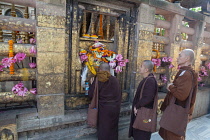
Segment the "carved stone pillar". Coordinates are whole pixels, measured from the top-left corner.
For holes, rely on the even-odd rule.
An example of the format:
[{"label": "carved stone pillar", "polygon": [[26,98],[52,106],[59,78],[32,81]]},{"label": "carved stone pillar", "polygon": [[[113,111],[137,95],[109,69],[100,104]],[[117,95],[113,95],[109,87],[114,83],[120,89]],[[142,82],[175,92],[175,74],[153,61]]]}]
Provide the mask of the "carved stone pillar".
[{"label": "carved stone pillar", "polygon": [[[134,53],[133,57],[134,57],[132,64],[133,62],[133,73],[136,73],[135,79],[135,83],[134,87],[135,91],[139,83],[142,79],[143,77],[140,75],[139,70],[140,70],[139,68],[141,64],[144,60],[151,60],[152,54],[153,40],[153,36],[155,20],[154,15],[155,17],[155,8],[145,4],[141,4],[138,9],[139,13],[138,14],[136,26],[137,26],[136,36],[136,41],[137,43],[134,49]],[[131,93],[134,93],[134,91],[131,91]]]},{"label": "carved stone pillar", "polygon": [[38,93],[37,97],[38,111],[40,117],[45,117],[59,115],[64,115],[64,81],[65,59],[65,19],[66,13],[65,8],[65,0],[58,1],[48,0],[36,1],[37,28],[37,66],[38,64],[37,71],[37,87]]},{"label": "carved stone pillar", "polygon": [[175,16],[171,15],[165,16],[166,20],[171,22],[171,28],[167,31],[169,36],[169,39],[170,41],[168,46],[166,46],[165,51],[168,55],[169,56],[173,58],[174,58],[172,63],[175,67],[170,70],[169,73],[169,77],[170,75],[169,79],[171,83],[172,82],[177,71],[177,68],[178,66],[176,61],[179,55],[181,42],[182,36],[181,38],[181,33],[180,28],[182,25],[182,21],[184,17],[177,14],[173,15]]}]

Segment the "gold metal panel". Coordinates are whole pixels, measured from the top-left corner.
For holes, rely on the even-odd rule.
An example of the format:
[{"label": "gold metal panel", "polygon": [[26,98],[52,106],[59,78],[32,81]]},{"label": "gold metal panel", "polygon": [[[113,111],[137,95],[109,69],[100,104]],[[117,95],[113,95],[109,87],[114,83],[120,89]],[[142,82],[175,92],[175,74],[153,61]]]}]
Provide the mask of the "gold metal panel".
[{"label": "gold metal panel", "polygon": [[64,95],[38,95],[37,98],[37,103],[38,107],[39,117],[43,117],[59,115],[64,115]]},{"label": "gold metal panel", "polygon": [[90,103],[90,99],[87,97],[66,97],[65,103],[66,107],[71,109],[72,108],[76,108],[81,106],[88,105]]},{"label": "gold metal panel", "polygon": [[35,97],[35,95],[30,93],[31,92],[27,92],[26,96],[22,97],[23,96],[17,96],[19,95],[12,93],[14,92],[0,92],[0,103],[6,104],[7,103],[12,103],[16,102],[14,103],[19,103],[27,101],[32,101],[36,100]]},{"label": "gold metal panel", "polygon": [[64,74],[60,74],[54,75],[56,74],[53,74],[49,75],[39,75],[37,79],[37,93],[40,94],[51,94],[60,93],[64,93]]},{"label": "gold metal panel", "polygon": [[59,28],[65,28],[66,18],[62,16],[46,15],[39,15],[41,14],[37,15],[37,18],[38,24],[36,25],[44,27]]},{"label": "gold metal panel", "polygon": [[15,124],[10,124],[6,125],[0,126],[0,135],[1,133],[0,138],[2,140],[18,140],[17,127],[17,125]]},{"label": "gold metal panel", "polygon": [[64,52],[65,50],[65,30],[63,29],[47,28],[42,27],[38,27],[37,30],[37,40],[38,40],[37,44],[38,46],[37,51],[40,52]]},{"label": "gold metal panel", "polygon": [[37,68],[38,74],[43,74],[56,73],[54,74],[59,73],[64,73],[65,69],[65,54],[63,53],[41,53],[41,52],[37,54],[38,58],[37,56],[37,63],[38,67]]}]

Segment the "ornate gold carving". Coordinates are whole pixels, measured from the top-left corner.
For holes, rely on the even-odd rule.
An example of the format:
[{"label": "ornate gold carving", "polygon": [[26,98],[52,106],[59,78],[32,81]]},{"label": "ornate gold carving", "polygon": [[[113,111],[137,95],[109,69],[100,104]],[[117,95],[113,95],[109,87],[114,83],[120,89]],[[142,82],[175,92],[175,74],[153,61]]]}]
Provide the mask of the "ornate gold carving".
[{"label": "ornate gold carving", "polygon": [[[164,52],[159,52],[161,58],[162,57],[167,57],[167,54]],[[152,58],[156,58],[157,57],[157,53],[156,52],[152,52]]]},{"label": "ornate gold carving", "polygon": [[148,31],[144,30],[140,30],[139,35],[139,39],[142,40],[152,41],[153,39],[153,32]]},{"label": "ornate gold carving", "polygon": [[166,73],[166,68],[164,67],[159,67],[157,68],[155,73],[162,74]]},{"label": "ornate gold carving", "polygon": [[157,81],[158,87],[161,87],[165,85],[165,84],[162,80],[158,79]]},{"label": "ornate gold carving", "polygon": [[90,103],[90,99],[87,97],[66,97],[65,103],[66,107],[71,109],[74,108],[78,108],[82,106],[87,105]]},{"label": "ornate gold carving", "polygon": [[14,92],[0,92],[0,103],[6,104],[9,103],[19,103],[28,101],[32,101],[36,100],[35,97],[35,95],[30,93],[31,92],[27,92],[26,96],[22,97],[24,96],[17,96],[19,95],[12,93]]}]

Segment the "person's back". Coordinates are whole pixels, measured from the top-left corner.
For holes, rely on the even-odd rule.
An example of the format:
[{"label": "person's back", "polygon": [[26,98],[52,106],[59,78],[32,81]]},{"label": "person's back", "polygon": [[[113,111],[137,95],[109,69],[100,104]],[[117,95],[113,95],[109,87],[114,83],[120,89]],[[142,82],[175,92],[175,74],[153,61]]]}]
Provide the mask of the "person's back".
[{"label": "person's back", "polygon": [[[118,79],[110,74],[109,69],[110,69],[109,64],[105,63],[100,65],[100,71],[97,73],[98,83],[99,98],[98,105],[98,140],[117,140],[118,138],[118,126],[120,110],[121,100],[121,90],[119,84]],[[93,93],[95,85],[95,79],[91,85],[90,84],[89,96],[93,96],[90,94]]]}]

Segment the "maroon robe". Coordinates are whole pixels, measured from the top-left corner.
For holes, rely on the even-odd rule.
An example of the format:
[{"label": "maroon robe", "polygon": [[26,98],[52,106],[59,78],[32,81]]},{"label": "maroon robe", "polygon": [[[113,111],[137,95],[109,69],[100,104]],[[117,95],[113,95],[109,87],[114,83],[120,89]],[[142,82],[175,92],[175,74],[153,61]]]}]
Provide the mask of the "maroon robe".
[{"label": "maroon robe", "polygon": [[[102,82],[98,81],[99,95],[99,105],[98,120],[98,124],[97,128],[98,130],[97,134],[98,136],[98,140],[118,140],[118,126],[120,110],[121,100],[122,95],[118,80],[117,79],[116,77],[112,76],[110,76],[108,81],[104,82]],[[94,91],[95,83],[95,79],[94,81],[90,86],[89,93],[89,97],[93,98],[92,97],[93,95],[92,94]]]},{"label": "maroon robe", "polygon": [[[154,100],[155,96],[157,93],[157,88],[158,88],[156,79],[153,77],[148,78],[145,84],[143,91],[141,100],[139,100],[140,96],[140,94],[143,84],[145,81],[147,77],[140,82],[140,83],[137,89],[133,102],[131,114],[131,118],[129,132],[129,137],[133,137],[134,139],[135,140],[150,140],[151,136],[151,132],[144,131],[136,129],[132,127],[136,117],[134,114],[134,105],[138,110],[141,107],[153,108]],[[147,76],[155,76],[152,73]]]},{"label": "maroon robe", "polygon": [[[165,98],[163,103],[160,109],[163,111],[165,110],[170,103],[170,101],[173,96],[176,98],[176,102],[175,103],[180,106],[185,107],[187,99],[188,99],[190,92],[190,91],[193,87],[192,99],[191,100],[189,114],[189,120],[190,120],[192,115],[195,103],[197,88],[197,80],[198,76],[193,69],[189,66],[184,66],[182,67],[181,67],[178,73],[177,73],[173,82],[173,85],[169,86],[169,90],[170,90]],[[165,140],[184,140],[185,138],[185,136],[179,136],[161,127],[159,131],[160,136]],[[193,73],[193,78],[192,76]],[[175,115],[174,117],[176,117]]]}]

